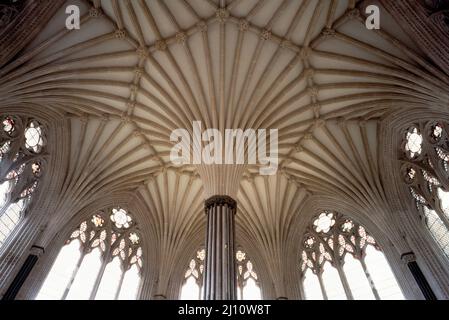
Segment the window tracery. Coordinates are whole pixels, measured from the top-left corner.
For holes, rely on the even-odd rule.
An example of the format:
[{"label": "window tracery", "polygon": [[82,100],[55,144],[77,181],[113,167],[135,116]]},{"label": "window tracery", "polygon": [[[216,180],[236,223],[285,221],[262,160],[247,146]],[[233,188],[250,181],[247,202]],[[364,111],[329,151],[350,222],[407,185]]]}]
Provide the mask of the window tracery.
[{"label": "window tracery", "polygon": [[402,165],[401,170],[404,181],[408,187],[411,195],[414,198],[416,207],[423,223],[446,256],[449,257],[449,149],[448,123],[440,121],[429,121],[411,125],[406,131],[403,141],[401,160]]},{"label": "window tracery", "polygon": [[375,240],[362,225],[338,213],[325,211],[315,217],[303,236],[300,272],[303,288],[307,299],[403,299],[402,293],[384,256]]},{"label": "window tracery", "polygon": [[204,292],[203,291],[204,264],[205,260],[206,252],[204,247],[196,252],[196,256],[192,259],[190,261],[188,268],[185,273],[184,278],[184,282],[181,291],[181,300],[199,300],[203,299]]},{"label": "window tracery", "polygon": [[45,147],[46,141],[43,127],[37,120],[25,117],[21,117],[12,115],[3,115],[0,119],[1,123],[0,132],[0,247],[4,244],[7,239],[12,233],[23,217],[25,210],[30,204],[32,197],[38,186],[42,173],[45,160]]},{"label": "window tracery", "polygon": [[61,250],[40,290],[37,299],[98,299],[102,300],[117,299],[135,299],[139,290],[141,270],[143,266],[141,240],[138,228],[131,215],[125,209],[117,207],[100,211],[81,223],[71,234],[65,245]]},{"label": "window tracery", "polygon": [[236,252],[237,274],[237,284],[238,296],[237,294],[239,300],[260,300],[261,296],[257,273],[254,270],[253,265],[248,256],[243,250],[239,250]]},{"label": "window tracery", "polygon": [[[257,274],[254,270],[254,266],[244,251],[238,250],[236,253],[237,277],[238,300],[261,300],[261,295]],[[204,296],[203,285],[205,265],[206,250],[203,248],[198,250],[195,257],[191,259],[188,267],[184,275],[184,281],[181,290],[181,300],[201,300]]]}]

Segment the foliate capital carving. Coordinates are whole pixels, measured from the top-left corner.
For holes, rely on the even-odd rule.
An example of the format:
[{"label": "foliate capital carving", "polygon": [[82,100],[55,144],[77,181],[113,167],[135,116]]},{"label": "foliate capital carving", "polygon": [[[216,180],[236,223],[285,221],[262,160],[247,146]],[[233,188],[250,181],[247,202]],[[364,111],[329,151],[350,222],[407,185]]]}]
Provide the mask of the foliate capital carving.
[{"label": "foliate capital carving", "polygon": [[42,256],[44,252],[45,251],[43,247],[36,246],[32,246],[30,250],[30,254],[33,255],[37,256],[38,257]]},{"label": "foliate capital carving", "polygon": [[205,201],[205,207],[206,215],[212,207],[220,206],[224,206],[226,205],[229,209],[234,210],[236,210],[237,206],[237,202],[232,198],[228,196],[224,195],[216,195],[209,198]]},{"label": "foliate capital carving", "polygon": [[414,253],[412,252],[407,252],[409,253],[405,253],[401,255],[401,260],[407,264],[413,262],[417,261],[416,260],[416,257]]}]

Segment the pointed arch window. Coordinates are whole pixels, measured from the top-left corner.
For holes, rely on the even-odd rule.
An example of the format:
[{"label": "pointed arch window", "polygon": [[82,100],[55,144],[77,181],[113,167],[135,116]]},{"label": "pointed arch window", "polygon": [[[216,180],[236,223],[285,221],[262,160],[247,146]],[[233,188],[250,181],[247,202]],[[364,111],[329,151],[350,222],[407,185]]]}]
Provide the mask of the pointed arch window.
[{"label": "pointed arch window", "polygon": [[314,218],[311,224],[307,229],[303,239],[301,259],[301,282],[305,297],[312,300],[331,299],[341,300],[350,299],[404,299],[402,292],[383,253],[373,237],[367,231],[364,227],[352,220],[338,213],[326,211]]},{"label": "pointed arch window", "polygon": [[411,125],[406,131],[403,139],[401,159],[401,168],[402,176],[414,201],[421,220],[423,225],[428,231],[445,255],[449,258],[449,134],[449,123],[438,121],[429,121]]},{"label": "pointed arch window", "polygon": [[195,258],[191,259],[188,268],[185,273],[184,278],[184,282],[181,291],[181,300],[202,300],[204,296],[203,285],[204,267],[204,263],[206,252],[204,248],[197,251]]},{"label": "pointed arch window", "polygon": [[[261,293],[259,285],[257,273],[255,271],[252,263],[245,252],[239,249],[236,253],[237,275],[237,296],[239,300],[261,300]],[[181,300],[202,300],[204,297],[204,287],[203,287],[205,264],[206,250],[203,248],[197,251],[195,258],[191,259],[188,267],[185,273],[183,285],[181,289]]]},{"label": "pointed arch window", "polygon": [[25,214],[26,209],[29,205],[38,186],[43,169],[45,158],[45,135],[43,126],[35,119],[10,115],[5,115],[0,118],[1,123],[0,128],[0,249],[13,233]]},{"label": "pointed arch window", "polygon": [[258,275],[254,270],[253,264],[246,253],[242,250],[238,250],[236,254],[237,272],[237,296],[238,300],[261,300],[261,292],[258,279]]},{"label": "pointed arch window", "polygon": [[36,299],[85,300],[89,299],[104,300],[112,300],[116,299],[131,300],[138,298],[141,280],[141,271],[143,264],[140,232],[131,214],[121,207],[116,207],[100,211],[81,223],[78,228],[74,230],[59,253],[38,294]]}]

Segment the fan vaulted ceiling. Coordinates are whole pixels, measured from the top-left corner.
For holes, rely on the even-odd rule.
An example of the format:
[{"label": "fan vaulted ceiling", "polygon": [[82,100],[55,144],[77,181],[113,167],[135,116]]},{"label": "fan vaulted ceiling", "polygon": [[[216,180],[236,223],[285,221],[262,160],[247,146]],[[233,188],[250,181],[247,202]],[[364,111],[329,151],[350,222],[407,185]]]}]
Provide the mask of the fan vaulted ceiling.
[{"label": "fan vaulted ceiling", "polygon": [[[69,119],[70,159],[60,195],[60,209],[67,203],[81,202],[109,192],[128,191],[140,193],[147,203],[159,237],[168,250],[178,251],[177,242],[197,234],[203,220],[202,201],[206,195],[222,191],[237,196],[239,204],[239,235],[263,246],[267,257],[286,241],[292,217],[298,214],[299,206],[310,194],[336,195],[367,208],[382,208],[386,203],[384,189],[380,179],[379,121],[392,112],[409,105],[440,103],[448,100],[447,78],[423,59],[413,44],[386,13],[382,17],[382,30],[367,30],[360,1],[350,0],[97,0],[93,1],[69,1],[82,9],[81,30],[66,30],[64,5],[35,40],[16,59],[1,71],[0,90],[4,105],[29,104],[55,110]],[[170,161],[170,133],[177,128],[191,128],[193,121],[202,121],[207,128],[279,128],[280,163],[278,176],[260,177],[256,166],[230,167],[175,166]],[[61,213],[54,222],[70,218]],[[276,270],[275,258],[268,269]]]}]

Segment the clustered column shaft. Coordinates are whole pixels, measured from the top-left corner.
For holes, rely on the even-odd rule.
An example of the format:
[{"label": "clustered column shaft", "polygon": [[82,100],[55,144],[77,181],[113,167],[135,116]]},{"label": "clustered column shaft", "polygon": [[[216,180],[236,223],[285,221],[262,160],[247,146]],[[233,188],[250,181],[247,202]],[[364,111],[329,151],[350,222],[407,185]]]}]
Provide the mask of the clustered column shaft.
[{"label": "clustered column shaft", "polygon": [[205,296],[205,300],[235,300],[237,292],[236,287],[235,245],[235,227],[236,201],[228,196],[214,196],[206,200],[205,205],[205,210],[207,217],[206,255],[205,276],[204,280]]}]

